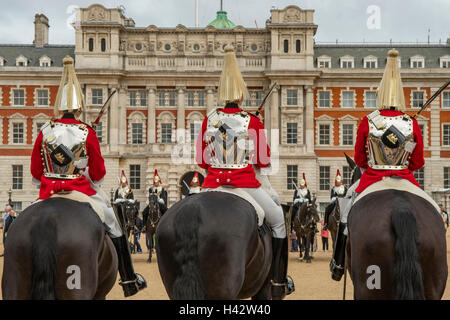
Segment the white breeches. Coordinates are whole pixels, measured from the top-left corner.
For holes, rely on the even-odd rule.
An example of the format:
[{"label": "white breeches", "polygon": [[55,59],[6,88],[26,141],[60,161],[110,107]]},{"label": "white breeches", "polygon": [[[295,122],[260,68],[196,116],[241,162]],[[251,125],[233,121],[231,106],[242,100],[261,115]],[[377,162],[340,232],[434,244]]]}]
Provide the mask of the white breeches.
[{"label": "white breeches", "polygon": [[252,196],[255,201],[261,206],[264,211],[266,220],[272,230],[273,236],[275,238],[286,238],[286,231],[284,214],[281,206],[277,205],[272,199],[268,193],[261,187],[257,188],[241,188]]},{"label": "white breeches", "polygon": [[107,203],[105,201],[98,193],[89,197],[94,200],[103,210],[105,219],[105,224],[109,230],[107,230],[111,237],[112,238],[116,238],[122,236],[122,230],[114,212],[113,208]]}]

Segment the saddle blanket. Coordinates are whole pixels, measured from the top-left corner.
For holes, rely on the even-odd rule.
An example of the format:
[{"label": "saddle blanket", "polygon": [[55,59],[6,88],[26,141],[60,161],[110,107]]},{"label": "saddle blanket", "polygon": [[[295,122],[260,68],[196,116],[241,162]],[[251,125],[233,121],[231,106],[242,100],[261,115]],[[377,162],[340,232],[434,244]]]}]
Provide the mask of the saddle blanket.
[{"label": "saddle blanket", "polygon": [[258,227],[262,227],[265,216],[264,212],[261,206],[255,201],[253,197],[244,190],[243,190],[239,188],[234,188],[219,186],[221,187],[214,188],[202,189],[201,193],[202,192],[224,192],[233,194],[242,198],[250,203],[254,208],[256,212],[258,220]]},{"label": "saddle blanket", "polygon": [[435,207],[438,213],[441,211],[438,205],[423,189],[419,188],[407,180],[406,179],[390,177],[386,177],[380,181],[373,184],[366,188],[363,192],[358,195],[353,203],[354,204],[365,196],[374,192],[389,189],[391,189],[408,192],[418,196],[426,200]]},{"label": "saddle blanket", "polygon": [[[92,208],[99,217],[103,224],[104,222],[105,224],[105,218],[103,210],[101,206],[95,202],[95,201],[85,194],[74,190],[75,191],[71,191],[62,193],[57,193],[51,196],[51,198],[63,198],[72,200],[80,202],[85,202],[90,204]],[[37,199],[34,203],[38,202],[43,201],[42,199]]]}]

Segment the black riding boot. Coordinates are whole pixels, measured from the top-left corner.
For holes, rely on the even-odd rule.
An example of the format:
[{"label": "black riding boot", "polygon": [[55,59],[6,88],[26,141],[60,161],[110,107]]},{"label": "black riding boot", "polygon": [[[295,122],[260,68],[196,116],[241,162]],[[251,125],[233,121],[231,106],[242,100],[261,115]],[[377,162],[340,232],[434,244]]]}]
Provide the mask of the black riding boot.
[{"label": "black riding boot", "polygon": [[339,223],[339,227],[336,241],[336,245],[334,251],[333,258],[330,264],[330,268],[332,275],[332,279],[336,281],[340,281],[343,274],[344,274],[345,255],[347,236],[343,233],[346,227],[346,223]]},{"label": "black riding boot", "polygon": [[325,211],[324,222],[323,230],[327,230],[328,226],[328,224],[329,216],[332,211],[334,207],[333,203],[332,205],[331,203],[330,205],[326,207]]},{"label": "black riding boot", "polygon": [[287,237],[285,238],[272,238],[272,248],[273,252],[272,267],[272,300],[281,300],[287,295],[291,294],[295,289],[294,283],[292,279],[293,278],[287,279],[288,255],[288,241]]},{"label": "black riding boot", "polygon": [[146,280],[142,276],[135,273],[134,270],[128,245],[128,241],[125,235],[120,236],[122,237],[115,238],[111,238],[117,252],[119,265],[118,266],[121,280],[119,283],[123,288],[124,293],[125,297],[127,297],[135,294],[139,291],[147,287]]}]

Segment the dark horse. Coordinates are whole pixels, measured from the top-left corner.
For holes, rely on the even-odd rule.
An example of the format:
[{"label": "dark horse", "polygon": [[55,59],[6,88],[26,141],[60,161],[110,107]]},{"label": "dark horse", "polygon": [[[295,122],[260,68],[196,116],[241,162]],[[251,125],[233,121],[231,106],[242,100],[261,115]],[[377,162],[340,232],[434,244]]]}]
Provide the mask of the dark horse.
[{"label": "dark horse", "polygon": [[119,220],[122,226],[122,230],[126,233],[128,240],[133,232],[132,232],[136,227],[136,219],[139,213],[138,206],[138,202],[130,201],[126,199],[126,200],[119,202],[114,202],[114,206],[118,213]]},{"label": "dark horse", "polygon": [[315,203],[316,199],[313,199],[311,203],[307,202],[303,203],[295,214],[293,220],[293,228],[297,236],[299,246],[300,258],[302,258],[302,250],[305,250],[304,259],[307,263],[311,263],[312,256],[310,254],[310,250],[312,253],[312,249],[314,242],[316,225],[320,220],[317,209]]},{"label": "dark horse", "polygon": [[152,253],[154,246],[153,236],[156,230],[158,224],[161,217],[161,213],[157,195],[153,193],[149,193],[149,204],[144,210],[142,215],[146,217],[146,221],[145,225],[147,237],[148,240],[146,244],[149,252],[149,256],[147,262],[150,263],[152,259]]},{"label": "dark horse", "polygon": [[25,209],[10,227],[5,245],[2,291],[3,299],[43,299],[47,300],[60,299],[104,299],[113,286],[116,280],[118,267],[118,258],[112,242],[106,233],[101,221],[89,204],[61,198],[52,198],[33,204]]},{"label": "dark horse", "polygon": [[335,243],[338,230],[338,226],[340,221],[340,211],[339,202],[337,199],[333,209],[330,213],[328,219],[328,229],[331,235],[332,241],[332,247],[333,249]]},{"label": "dark horse", "polygon": [[[348,231],[346,263],[354,286],[354,299],[440,299],[444,293],[448,272],[447,264],[446,233],[440,216],[437,211],[427,200],[408,192],[390,189],[375,192],[366,196],[354,204],[349,214],[347,227]],[[355,175],[359,169],[353,161],[347,160]]]},{"label": "dark horse", "polygon": [[265,223],[259,231],[255,210],[250,203],[235,195],[222,192],[204,192],[189,196],[173,205],[162,217],[156,231],[156,246],[158,254],[158,263],[159,271],[167,292],[171,299],[241,299],[251,297],[255,299],[268,299],[272,297],[270,275],[272,257],[271,232]]}]

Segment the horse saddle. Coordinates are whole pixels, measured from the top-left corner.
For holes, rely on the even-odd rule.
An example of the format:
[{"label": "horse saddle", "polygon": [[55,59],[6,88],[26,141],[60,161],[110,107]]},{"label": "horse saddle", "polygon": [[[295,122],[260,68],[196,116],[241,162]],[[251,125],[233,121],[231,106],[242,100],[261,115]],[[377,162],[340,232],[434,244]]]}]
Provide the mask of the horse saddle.
[{"label": "horse saddle", "polygon": [[372,184],[357,196],[353,203],[354,204],[361,199],[371,193],[388,189],[391,189],[408,192],[416,195],[426,200],[435,207],[439,215],[440,209],[437,203],[422,189],[418,187],[409,181],[405,179],[396,177],[386,177],[382,179],[382,180]]},{"label": "horse saddle", "polygon": [[94,211],[99,217],[103,224],[104,222],[105,224],[105,218],[103,210],[101,206],[88,196],[85,194],[74,190],[74,191],[65,192],[61,193],[57,193],[51,196],[51,198],[63,198],[72,200],[80,202],[84,202],[89,203]]},{"label": "horse saddle", "polygon": [[237,188],[227,187],[221,186],[217,188],[207,189],[202,190],[203,192],[206,191],[211,192],[209,191],[216,192],[224,192],[233,194],[240,197],[245,200],[249,202],[254,208],[257,215],[258,223],[258,227],[261,227],[263,224],[265,216],[264,211],[260,205],[253,199],[253,197],[244,190]]}]

